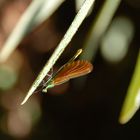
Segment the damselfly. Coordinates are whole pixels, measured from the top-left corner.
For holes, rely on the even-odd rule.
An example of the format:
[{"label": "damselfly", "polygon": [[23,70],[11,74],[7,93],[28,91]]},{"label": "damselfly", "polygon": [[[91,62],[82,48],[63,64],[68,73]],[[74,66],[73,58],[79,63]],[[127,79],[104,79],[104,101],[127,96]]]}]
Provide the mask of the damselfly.
[{"label": "damselfly", "polygon": [[54,87],[54,86],[62,84],[70,80],[71,79],[85,75],[91,72],[93,68],[93,66],[89,61],[85,60],[74,60],[82,53],[82,49],[79,49],[73,57],[65,64],[61,67],[60,68],[56,73],[51,76],[50,77],[47,81],[47,82],[44,83],[43,86],[42,92],[47,92],[47,89]]}]

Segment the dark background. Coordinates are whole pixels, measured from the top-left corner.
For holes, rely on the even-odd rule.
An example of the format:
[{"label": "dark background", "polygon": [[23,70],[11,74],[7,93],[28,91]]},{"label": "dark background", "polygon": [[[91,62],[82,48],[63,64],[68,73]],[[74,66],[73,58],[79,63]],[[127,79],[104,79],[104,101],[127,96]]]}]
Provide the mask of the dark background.
[{"label": "dark background", "polygon": [[[121,3],[117,11],[114,16],[114,18],[118,16],[124,15],[130,18],[134,24],[135,30],[134,36],[129,46],[129,49],[125,57],[121,62],[114,64],[107,62],[102,56],[99,49],[93,62],[94,70],[87,77],[85,84],[79,90],[77,82],[80,78],[72,80],[64,85],[55,88],[48,91],[48,94],[35,93],[34,97],[39,98],[39,102],[41,109],[41,114],[40,118],[36,124],[32,126],[30,133],[24,137],[13,136],[8,133],[8,127],[5,132],[1,128],[0,135],[0,140],[13,140],[18,139],[33,140],[37,139],[58,140],[88,140],[92,139],[97,140],[108,139],[106,140],[131,139],[135,139],[139,137],[140,126],[139,122],[140,115],[139,110],[135,115],[128,123],[124,125],[120,124],[118,120],[122,105],[131,79],[135,65],[139,49],[139,39],[140,35],[139,31],[140,27],[140,2],[135,0],[132,1],[128,0],[121,1]],[[19,77],[20,87],[24,82],[24,89],[27,91],[35,78],[46,62],[59,42],[75,16],[75,6],[74,1],[70,0],[62,4],[60,8],[55,12],[51,18],[50,18],[26,37],[20,45],[18,49],[24,57],[25,64],[21,68]],[[72,57],[76,50],[81,47],[91,24],[96,17],[104,1],[98,0],[100,1],[96,1],[94,9],[89,17],[84,22],[66,50],[55,65],[54,69],[56,69],[66,62],[71,57]],[[1,105],[1,117],[9,111]],[[29,73],[28,68],[24,67],[28,64],[31,70]],[[14,88],[18,87],[19,81],[18,83]],[[26,95],[26,91],[22,98]],[[23,81],[25,77],[26,81]],[[3,90],[1,94],[4,94]]]}]

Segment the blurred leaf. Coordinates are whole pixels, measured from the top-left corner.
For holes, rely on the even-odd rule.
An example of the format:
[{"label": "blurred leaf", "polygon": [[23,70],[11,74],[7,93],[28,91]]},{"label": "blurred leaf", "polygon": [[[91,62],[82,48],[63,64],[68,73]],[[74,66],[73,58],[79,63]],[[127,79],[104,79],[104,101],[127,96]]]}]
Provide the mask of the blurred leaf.
[{"label": "blurred leaf", "polygon": [[18,76],[18,74],[9,67],[4,66],[0,66],[0,89],[3,90],[7,90],[13,87],[15,84],[17,80]]},{"label": "blurred leaf", "polygon": [[119,122],[123,124],[128,122],[133,116],[139,108],[140,104],[140,51],[137,59],[137,61],[134,72],[131,82],[128,89],[127,93],[122,109],[119,120]]},{"label": "blurred leaf", "polygon": [[122,0],[106,0],[101,8],[101,9],[98,14],[95,21],[93,23],[89,33],[86,41],[84,45],[85,49],[83,54],[81,55],[81,59],[85,59],[91,61],[95,57],[100,41],[100,40],[102,36],[105,32],[108,27],[108,26],[110,23],[115,13],[118,8],[121,1]]},{"label": "blurred leaf", "polygon": [[27,9],[23,14],[18,22],[16,26],[6,41],[0,52],[0,62],[2,62],[6,61],[9,56],[11,55],[21,41],[25,36],[28,33],[38,25],[49,17],[60,5],[64,0],[45,0],[33,0]]}]

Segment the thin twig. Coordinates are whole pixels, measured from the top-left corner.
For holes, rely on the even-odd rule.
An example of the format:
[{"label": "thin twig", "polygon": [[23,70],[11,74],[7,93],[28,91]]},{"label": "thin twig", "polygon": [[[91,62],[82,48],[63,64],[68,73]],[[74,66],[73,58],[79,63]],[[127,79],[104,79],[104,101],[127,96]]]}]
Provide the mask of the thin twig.
[{"label": "thin twig", "polygon": [[81,8],[73,21],[71,25],[67,31],[63,38],[54,52],[42,70],[28,92],[27,95],[21,104],[23,105],[33,93],[35,90],[39,85],[49,71],[53,66],[62,53],[69,43],[74,35],[85,18],[88,12],[93,4],[95,0],[86,0],[83,4]]}]

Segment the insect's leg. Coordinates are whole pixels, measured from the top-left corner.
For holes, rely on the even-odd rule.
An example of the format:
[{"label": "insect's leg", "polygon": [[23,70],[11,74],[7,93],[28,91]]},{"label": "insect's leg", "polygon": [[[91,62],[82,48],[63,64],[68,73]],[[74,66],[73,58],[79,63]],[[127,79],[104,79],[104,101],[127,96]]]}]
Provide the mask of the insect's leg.
[{"label": "insect's leg", "polygon": [[47,80],[44,80],[43,85],[45,88],[51,79],[52,79],[53,75],[53,68],[51,68],[50,73],[51,74],[47,74],[48,78]]},{"label": "insect's leg", "polygon": [[53,68],[51,68],[50,73],[51,78],[53,74]]},{"label": "insect's leg", "polygon": [[[52,78],[53,72],[53,68],[51,68],[51,69],[47,75],[49,78],[49,80],[51,76]],[[49,75],[49,73],[50,73],[50,74]]]},{"label": "insect's leg", "polygon": [[43,87],[44,87],[46,82],[44,81],[46,80],[42,80]]}]

